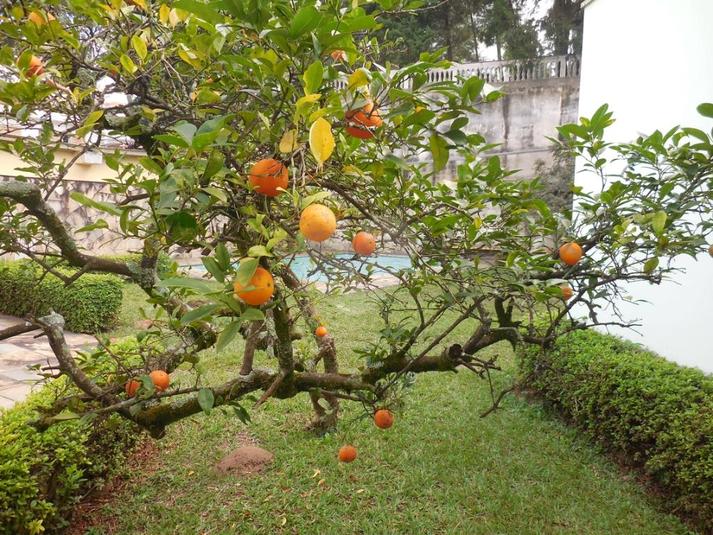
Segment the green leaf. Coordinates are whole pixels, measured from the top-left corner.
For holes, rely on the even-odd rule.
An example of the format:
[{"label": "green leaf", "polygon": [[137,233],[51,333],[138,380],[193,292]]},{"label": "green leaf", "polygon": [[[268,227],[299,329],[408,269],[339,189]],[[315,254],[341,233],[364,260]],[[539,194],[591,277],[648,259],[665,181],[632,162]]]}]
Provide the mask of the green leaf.
[{"label": "green leaf", "polygon": [[190,311],[185,314],[180,318],[180,322],[183,326],[191,323],[202,319],[208,316],[214,312],[218,309],[218,305],[214,304],[207,304],[196,308]]},{"label": "green leaf", "polygon": [[225,329],[219,334],[216,344],[216,351],[220,352],[226,348],[235,337],[238,334],[240,326],[242,322],[241,320],[236,320],[227,325]]},{"label": "green leaf", "polygon": [[303,198],[300,204],[302,209],[303,209],[314,203],[317,203],[331,196],[331,192],[327,191],[321,191]]},{"label": "green leaf", "polygon": [[79,203],[85,206],[91,207],[106,213],[116,216],[121,216],[122,211],[113,204],[92,199],[77,191],[75,191],[70,193],[70,198]]},{"label": "green leaf", "polygon": [[324,71],[322,63],[318,60],[316,60],[308,67],[303,76],[303,79],[305,83],[305,95],[317,92],[322,83]]},{"label": "green leaf", "polygon": [[431,137],[429,142],[431,151],[433,156],[433,160],[434,172],[436,173],[445,168],[449,158],[449,150],[446,142],[442,137],[437,134],[433,134]]},{"label": "green leaf", "polygon": [[104,229],[109,228],[108,223],[103,219],[97,219],[94,223],[81,227],[74,232],[86,232],[98,229]]},{"label": "green leaf", "polygon": [[202,262],[208,272],[219,282],[223,283],[225,280],[225,271],[220,267],[218,263],[214,258],[208,257],[203,257]]},{"label": "green leaf", "polygon": [[181,121],[174,126],[173,130],[177,132],[182,139],[190,146],[197,129],[194,125],[185,121]]},{"label": "green leaf", "polygon": [[713,103],[702,103],[697,107],[697,111],[703,116],[713,118]]},{"label": "green leaf", "polygon": [[656,235],[661,235],[664,229],[667,218],[667,215],[665,211],[659,211],[654,213],[651,220],[652,229]]},{"label": "green leaf", "polygon": [[224,20],[223,16],[206,3],[202,3],[195,0],[178,0],[172,3],[172,7],[182,9],[191,13],[208,22],[215,24],[223,22]]},{"label": "green leaf", "polygon": [[289,33],[290,37],[295,38],[303,34],[316,29],[320,22],[321,16],[316,8],[308,5],[301,8],[292,19],[290,24]]},{"label": "green leaf", "polygon": [[251,246],[248,251],[248,255],[252,257],[263,257],[261,256],[271,257],[272,255],[266,248],[265,246],[261,245]]},{"label": "green leaf", "polygon": [[230,266],[230,255],[225,244],[221,242],[216,246],[215,251],[215,258],[222,270],[227,270]]},{"label": "green leaf", "polygon": [[648,274],[658,267],[659,263],[659,258],[657,257],[653,257],[648,259],[645,263],[643,268],[644,272],[644,273]]},{"label": "green leaf", "polygon": [[214,405],[215,400],[213,391],[209,388],[201,388],[198,392],[198,397],[197,395],[199,405],[206,415],[210,414],[210,412]]},{"label": "green leaf", "polygon": [[134,74],[138,69],[137,67],[131,58],[125,54],[120,55],[120,63],[129,74]]},{"label": "green leaf", "polygon": [[257,308],[249,307],[240,316],[241,320],[246,321],[263,321],[265,318],[263,311]]},{"label": "green leaf", "polygon": [[139,59],[143,62],[147,56],[148,52],[147,46],[145,41],[142,37],[138,35],[134,35],[131,39],[132,46],[136,52]]},{"label": "green leaf", "polygon": [[240,261],[240,264],[236,274],[236,279],[238,283],[242,286],[247,286],[255,273],[258,266],[258,258],[247,258]]},{"label": "green leaf", "polygon": [[199,232],[199,227],[195,216],[187,211],[183,210],[174,213],[166,217],[166,221],[171,239],[177,242],[185,242],[193,240]]},{"label": "green leaf", "polygon": [[243,406],[236,402],[232,404],[235,414],[241,421],[242,423],[246,424],[251,421],[250,416],[247,410]]},{"label": "green leaf", "polygon": [[176,277],[165,279],[159,282],[158,286],[169,288],[182,288],[195,290],[202,293],[208,293],[212,291],[211,287],[207,282],[197,279],[185,277]]}]

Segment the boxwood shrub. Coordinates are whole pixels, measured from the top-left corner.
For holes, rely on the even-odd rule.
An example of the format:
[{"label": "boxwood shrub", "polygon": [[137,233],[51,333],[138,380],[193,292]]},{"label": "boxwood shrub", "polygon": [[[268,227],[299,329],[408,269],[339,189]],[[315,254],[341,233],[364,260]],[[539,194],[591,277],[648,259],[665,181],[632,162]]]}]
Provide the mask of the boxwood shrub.
[{"label": "boxwood shrub", "polygon": [[545,352],[535,347],[524,348],[519,352],[524,385],[535,391],[561,411],[567,418],[595,439],[617,458],[645,472],[668,496],[672,511],[697,524],[706,532],[713,526],[713,377],[698,370],[679,366],[633,344],[612,336],[590,331],[568,334],[559,339],[550,351]]},{"label": "boxwood shrub", "polygon": [[[29,424],[37,419],[41,409],[51,405],[54,400],[73,391],[64,378],[59,378],[31,395],[23,402],[7,410],[0,410],[0,535],[34,535],[40,533],[60,533],[68,524],[73,507],[86,492],[103,484],[107,476],[123,466],[123,461],[140,434],[132,423],[116,415],[88,422],[78,419],[61,421],[40,432]],[[128,339],[112,346],[113,354],[126,357],[128,362],[136,352],[136,339]]]},{"label": "boxwood shrub", "polygon": [[[116,323],[121,305],[123,284],[120,278],[114,275],[96,274],[85,274],[68,286],[59,278],[50,274],[42,275],[42,269],[36,264],[30,261],[22,261],[0,262],[0,312],[20,317],[30,314],[41,316],[52,310],[59,313],[64,317],[67,329],[76,332],[92,333],[108,329]],[[77,272],[69,268],[59,268],[58,271],[69,274]]]}]

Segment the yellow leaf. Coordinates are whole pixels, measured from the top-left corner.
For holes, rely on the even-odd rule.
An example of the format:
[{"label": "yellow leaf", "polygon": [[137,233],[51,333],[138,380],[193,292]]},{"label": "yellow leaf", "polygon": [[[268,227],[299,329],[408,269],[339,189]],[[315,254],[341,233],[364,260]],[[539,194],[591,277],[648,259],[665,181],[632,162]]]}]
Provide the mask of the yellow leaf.
[{"label": "yellow leaf", "polygon": [[134,5],[138,7],[139,7],[145,11],[147,11],[147,8],[145,0],[132,0],[133,4]]},{"label": "yellow leaf", "polygon": [[181,20],[179,15],[176,9],[174,8],[170,10],[168,20],[169,18],[169,23],[171,27],[175,27]]},{"label": "yellow leaf", "polygon": [[279,151],[283,153],[292,153],[297,149],[299,145],[297,137],[297,129],[293,129],[286,132],[282,137],[279,143]]},{"label": "yellow leaf", "polygon": [[310,128],[309,137],[310,150],[320,165],[329,159],[335,147],[335,141],[331,129],[330,123],[325,119],[321,117],[314,122]]},{"label": "yellow leaf", "polygon": [[317,93],[313,93],[305,96],[298,99],[296,103],[296,109],[294,118],[296,123],[297,122],[307,106],[316,102],[321,98],[321,94]]},{"label": "yellow leaf", "polygon": [[348,89],[352,90],[365,85],[369,84],[369,74],[366,69],[360,68],[355,71],[349,76],[348,81]]},{"label": "yellow leaf", "polygon": [[159,19],[162,24],[167,24],[169,21],[169,17],[171,9],[170,9],[168,5],[162,3],[159,9]]}]

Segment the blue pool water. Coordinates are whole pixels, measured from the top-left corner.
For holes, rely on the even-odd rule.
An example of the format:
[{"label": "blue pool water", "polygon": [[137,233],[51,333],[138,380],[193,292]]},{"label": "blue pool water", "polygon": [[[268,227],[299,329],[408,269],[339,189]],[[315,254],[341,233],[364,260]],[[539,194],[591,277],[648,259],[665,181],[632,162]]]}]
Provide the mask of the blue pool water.
[{"label": "blue pool water", "polygon": [[[383,268],[394,270],[408,269],[412,266],[409,257],[401,255],[380,255],[369,257],[366,259],[354,258],[353,254],[344,253],[333,255],[336,258],[349,261],[351,265],[362,273],[367,273],[368,268],[364,260],[371,264],[376,263],[380,267],[374,267],[372,274],[383,274],[387,272]],[[300,279],[314,281],[327,281],[327,274],[319,270],[315,271],[316,265],[308,255],[296,255],[290,264],[291,268]],[[199,272],[205,272],[205,267],[201,264],[190,266],[192,270]]]}]

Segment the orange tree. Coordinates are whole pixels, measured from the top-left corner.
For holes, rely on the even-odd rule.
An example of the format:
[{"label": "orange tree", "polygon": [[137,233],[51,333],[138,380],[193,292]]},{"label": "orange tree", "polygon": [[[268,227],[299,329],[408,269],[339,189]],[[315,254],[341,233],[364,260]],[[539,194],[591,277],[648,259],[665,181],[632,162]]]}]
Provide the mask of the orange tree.
[{"label": "orange tree", "polygon": [[[235,405],[254,391],[264,400],[309,394],[318,426],[333,426],[340,399],[357,400],[375,409],[387,405],[390,394],[422,372],[466,369],[485,379],[499,364],[479,352],[501,341],[547,346],[560,333],[606,323],[596,315],[601,304],[616,298],[622,281],[658,282],[674,269],[675,256],[703,252],[710,227],[711,138],[699,129],[674,129],[619,146],[603,142],[603,131],[613,118],[605,107],[579,124],[560,127],[561,150],[580,156],[602,183],[595,193],[575,190],[576,214],[555,214],[539,196],[538,181],[512,177],[477,132],[477,108],[499,97],[477,77],[429,82],[428,71],[447,66],[435,52],[404,68],[374,65],[380,44],[373,37],[384,11],[416,9],[418,2],[387,0],[364,2],[288,0],[52,0],[42,3],[29,0],[3,9],[0,96],[7,120],[1,148],[24,161],[21,175],[0,182],[1,251],[27,255],[51,272],[61,262],[79,269],[66,283],[92,271],[120,274],[140,286],[157,311],[155,326],[139,334],[141,353],[133,362],[112,358],[110,347],[96,352],[93,359],[75,360],[64,343],[62,317],[32,318],[30,327],[44,330],[59,361],[59,369],[81,392],[57,401],[54,414],[69,406],[75,414],[97,415],[116,411],[160,437],[169,423],[219,405]],[[322,319],[311,291],[291,268],[296,254],[309,255],[329,281],[328,289],[360,288],[378,302],[384,325],[360,351],[365,360],[358,371],[340,369],[340,352]],[[106,139],[118,139],[144,151],[138,162],[105,147],[105,161],[116,172],[107,182],[115,201],[105,203],[72,191],[72,198],[97,214],[89,226],[73,230],[59,218],[49,202],[78,158],[62,159],[57,153],[71,143],[79,155],[107,144]],[[242,365],[225,384],[209,384],[195,365],[209,348],[224,349],[238,335],[246,339]],[[115,236],[143,244],[135,263],[99,256],[78,246],[80,232],[108,227]],[[158,255],[178,249],[199,255],[212,280],[192,278],[177,270],[159,279],[156,268]],[[378,252],[388,246],[409,257],[410,270],[380,264]],[[330,253],[321,241],[333,236],[354,244],[354,259]],[[168,374],[181,367],[196,375],[191,385],[170,385]],[[386,271],[395,279],[398,289],[377,292],[374,275]],[[253,365],[255,350],[264,348],[275,363],[270,370]],[[451,185],[436,180],[450,159],[459,162]],[[293,348],[300,331],[313,337],[311,353]],[[452,339],[455,328],[470,330],[463,339]],[[126,101],[109,100],[109,91],[126,95]],[[621,172],[607,176],[613,160]]]}]

